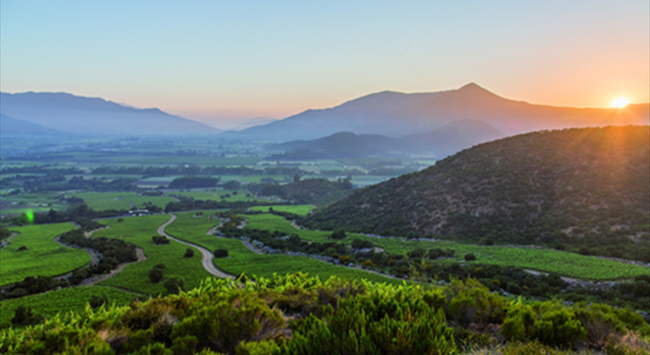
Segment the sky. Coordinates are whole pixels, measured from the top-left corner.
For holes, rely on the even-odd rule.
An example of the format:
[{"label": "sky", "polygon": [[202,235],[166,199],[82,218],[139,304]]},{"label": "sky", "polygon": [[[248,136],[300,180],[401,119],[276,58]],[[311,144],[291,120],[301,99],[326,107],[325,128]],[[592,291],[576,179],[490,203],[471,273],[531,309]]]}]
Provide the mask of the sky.
[{"label": "sky", "polygon": [[650,2],[646,0],[498,1],[191,1],[53,1],[1,0],[0,5],[0,89],[4,92],[68,92],[76,95],[97,97],[138,107],[152,107],[227,129],[253,117],[283,118],[310,108],[330,107],[378,91],[427,92],[455,89],[473,81],[503,97],[540,104],[580,107],[609,107],[618,96],[637,103],[650,101]]}]

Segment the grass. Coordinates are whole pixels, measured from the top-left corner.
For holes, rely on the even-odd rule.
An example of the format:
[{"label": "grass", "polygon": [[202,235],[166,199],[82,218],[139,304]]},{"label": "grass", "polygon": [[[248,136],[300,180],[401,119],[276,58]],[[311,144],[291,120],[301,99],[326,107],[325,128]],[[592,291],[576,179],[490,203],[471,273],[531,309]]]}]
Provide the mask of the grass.
[{"label": "grass", "polygon": [[[9,228],[11,230],[21,233],[13,239],[8,246],[0,250],[0,286],[18,282],[29,276],[54,276],[64,274],[88,263],[92,260],[86,251],[65,247],[55,242],[54,238],[59,235],[75,228],[71,223],[60,223],[58,224],[36,225]],[[20,246],[25,246],[28,250],[18,251]]]},{"label": "grass", "polygon": [[274,211],[285,212],[292,213],[300,215],[306,215],[316,207],[310,204],[306,204],[304,205],[299,205],[291,206],[283,205],[273,206],[261,206],[251,207],[251,211],[258,211],[267,212],[269,209],[269,207],[273,208]]},{"label": "grass", "polygon": [[150,202],[159,207],[163,208],[170,202],[176,201],[172,197],[166,196],[146,196],[136,195],[134,196],[129,196],[127,201],[133,202],[137,208],[143,208],[145,202]]},{"label": "grass", "polygon": [[230,166],[253,165],[260,161],[260,158],[252,157],[234,157],[230,158],[220,157],[198,156],[162,156],[158,157],[142,156],[118,156],[113,159],[113,163],[150,164],[156,165],[177,164],[194,164],[202,166]]},{"label": "grass", "polygon": [[129,192],[109,193],[90,192],[92,193],[77,193],[70,195],[73,197],[77,197],[83,199],[89,207],[97,211],[114,209],[117,210],[129,210],[131,206],[129,199],[137,195]]},{"label": "grass", "polygon": [[[463,262],[462,258],[468,253],[473,253],[477,256],[477,260],[470,263],[475,264],[491,264],[505,266],[513,266],[545,272],[553,272],[564,276],[592,280],[612,280],[650,274],[649,268],[596,257],[552,250],[502,246],[483,246],[457,243],[449,241],[408,241],[403,239],[377,238],[351,233],[349,237],[342,242],[350,243],[353,238],[357,238],[370,241],[376,246],[383,248],[386,252],[396,254],[404,254],[417,248],[430,249],[434,248],[453,249],[456,253],[456,258],[443,260],[440,262]],[[290,234],[297,234],[303,238],[308,240],[321,242],[332,241],[326,238],[331,232],[322,231],[298,230],[293,227],[290,222],[279,216],[268,214],[246,216],[249,222],[245,228],[275,230]]]},{"label": "grass", "polygon": [[0,329],[11,327],[11,320],[15,313],[15,309],[21,305],[33,307],[34,313],[49,318],[57,314],[63,314],[71,312],[80,313],[84,311],[86,305],[93,295],[101,296],[106,295],[111,303],[117,306],[121,306],[129,304],[138,295],[110,287],[100,286],[92,286],[88,287],[79,287],[67,288],[45,293],[13,299],[3,300],[0,304]]},{"label": "grass", "polygon": [[135,193],[129,192],[107,193],[92,192],[88,193],[75,193],[72,196],[84,199],[90,208],[97,210],[107,210],[112,209],[119,210],[123,209],[128,210],[131,208],[131,202],[133,202],[137,208],[143,208],[145,202],[151,202],[155,205],[164,208],[167,203],[174,201],[173,197],[165,196],[143,196]]},{"label": "grass", "polygon": [[284,275],[288,273],[303,272],[313,276],[318,276],[322,278],[327,278],[334,275],[357,279],[366,279],[376,282],[399,283],[403,282],[360,270],[338,266],[306,257],[283,255],[260,255],[250,251],[239,239],[226,239],[206,235],[207,231],[219,223],[215,219],[211,220],[207,217],[213,212],[205,211],[203,217],[199,218],[193,217],[194,213],[177,213],[177,219],[166,228],[166,232],[176,237],[202,246],[210,250],[221,248],[227,249],[230,257],[215,259],[215,265],[226,272],[235,275],[242,273],[259,277],[270,277],[274,274]]},{"label": "grass", "polygon": [[249,182],[260,183],[262,178],[271,178],[277,181],[283,181],[289,176],[281,175],[254,175],[250,176],[246,176],[241,179],[241,182]]},{"label": "grass", "polygon": [[101,220],[102,224],[110,225],[110,228],[95,232],[94,236],[103,236],[113,238],[121,238],[136,245],[144,250],[147,260],[127,266],[119,274],[101,283],[105,285],[114,286],[150,295],[158,295],[168,293],[163,285],[165,280],[158,283],[151,283],[148,276],[149,270],[158,264],[163,263],[167,266],[164,271],[165,279],[174,276],[182,277],[185,281],[185,288],[189,289],[199,286],[200,282],[211,275],[202,267],[200,254],[196,249],[194,257],[188,258],[183,257],[188,246],[172,241],[165,245],[153,245],[152,236],[157,235],[157,228],[170,219],[168,215],[151,215],[139,217],[126,218],[121,222],[117,222],[117,219]]}]

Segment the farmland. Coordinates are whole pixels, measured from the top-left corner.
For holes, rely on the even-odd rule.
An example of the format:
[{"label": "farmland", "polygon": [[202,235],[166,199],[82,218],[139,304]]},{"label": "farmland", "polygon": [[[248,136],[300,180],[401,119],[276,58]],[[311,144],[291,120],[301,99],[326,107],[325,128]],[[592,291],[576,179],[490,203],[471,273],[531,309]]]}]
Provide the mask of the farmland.
[{"label": "farmland", "polygon": [[[624,263],[601,258],[553,250],[521,247],[499,246],[486,246],[466,244],[444,241],[411,241],[399,238],[377,238],[354,233],[350,233],[351,237],[342,242],[350,242],[354,238],[370,241],[374,245],[382,248],[388,253],[402,255],[417,248],[430,249],[434,248],[451,249],[456,250],[456,258],[442,259],[444,263],[465,262],[462,257],[470,252],[477,256],[477,260],[469,262],[477,264],[489,264],[505,266],[510,265],[545,272],[553,272],[564,276],[592,280],[610,280],[622,278],[629,278],[640,275],[648,275],[650,271],[647,267]],[[296,234],[307,240],[322,242],[328,241],[327,236],[332,232],[303,230],[298,230],[286,220],[279,216],[268,214],[246,216],[249,222],[245,228],[275,230],[290,234]]]},{"label": "farmland", "polygon": [[[69,248],[55,242],[53,238],[74,228],[71,223],[61,223],[46,225],[34,225],[19,227],[12,227],[11,230],[20,233],[8,245],[0,250],[0,285],[6,285],[20,281],[29,276],[52,276],[59,275],[69,272],[86,264],[91,260],[87,252],[79,249]],[[23,246],[28,249],[20,251],[18,249]]]},{"label": "farmland", "polygon": [[118,287],[150,295],[166,294],[167,292],[163,285],[164,281],[156,283],[151,283],[148,276],[149,272],[154,266],[162,263],[166,265],[164,272],[165,278],[176,276],[184,278],[187,289],[198,286],[202,280],[211,275],[201,266],[201,260],[199,255],[189,258],[183,257],[188,247],[179,243],[172,241],[168,244],[154,245],[151,237],[157,235],[157,228],[169,219],[169,215],[154,215],[149,216],[126,218],[121,223],[116,219],[104,220],[100,222],[111,227],[94,233],[96,237],[103,236],[111,238],[119,238],[134,244],[143,249],[147,259],[141,262],[135,263],[128,266],[114,277],[102,282],[102,284]]},{"label": "farmland", "polygon": [[135,194],[126,192],[122,193],[104,193],[95,192],[91,193],[75,193],[71,196],[83,199],[89,207],[98,210],[108,210],[112,209],[119,210],[127,210],[131,208],[130,198],[135,197]]},{"label": "farmland", "polygon": [[260,255],[250,251],[239,239],[227,239],[206,235],[206,233],[211,227],[216,225],[216,220],[208,220],[208,212],[204,212],[204,217],[196,218],[193,213],[178,213],[175,221],[166,228],[166,232],[180,239],[200,245],[210,250],[221,248],[227,249],[229,254],[228,258],[219,258],[214,260],[216,266],[228,273],[235,275],[245,273],[250,276],[269,277],[275,274],[283,275],[288,273],[303,272],[313,276],[318,276],[325,278],[335,275],[351,278],[364,278],[379,282],[393,282],[394,280],[363,271],[330,264],[306,257],[281,255]]},{"label": "farmland", "polygon": [[307,204],[305,205],[296,205],[292,206],[288,205],[283,205],[263,207],[261,206],[251,207],[251,211],[258,211],[267,212],[271,208],[276,211],[281,212],[286,212],[295,214],[300,215],[307,215],[310,211],[314,210],[314,206]]}]

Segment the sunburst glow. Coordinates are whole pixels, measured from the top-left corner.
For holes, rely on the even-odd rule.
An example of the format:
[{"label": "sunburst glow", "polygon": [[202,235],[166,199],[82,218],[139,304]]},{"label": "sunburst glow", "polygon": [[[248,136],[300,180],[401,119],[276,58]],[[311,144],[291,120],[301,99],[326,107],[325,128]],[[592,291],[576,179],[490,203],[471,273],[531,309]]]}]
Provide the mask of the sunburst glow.
[{"label": "sunburst glow", "polygon": [[629,100],[621,97],[616,99],[612,102],[612,107],[618,108],[622,108],[629,104]]}]

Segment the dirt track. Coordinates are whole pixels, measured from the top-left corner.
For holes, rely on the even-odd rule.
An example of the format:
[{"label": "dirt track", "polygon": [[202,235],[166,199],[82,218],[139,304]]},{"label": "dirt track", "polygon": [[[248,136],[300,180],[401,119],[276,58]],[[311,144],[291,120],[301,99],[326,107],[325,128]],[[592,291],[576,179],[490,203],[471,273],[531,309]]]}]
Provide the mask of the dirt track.
[{"label": "dirt track", "polygon": [[187,245],[199,250],[202,255],[202,264],[205,269],[211,274],[217,277],[222,278],[227,278],[234,279],[234,276],[226,273],[216,267],[213,262],[214,257],[212,252],[202,247],[195,244],[189,243],[171,236],[165,233],[165,227],[173,222],[176,218],[176,216],[170,213],[171,219],[165,223],[158,228],[157,233],[177,242]]}]

